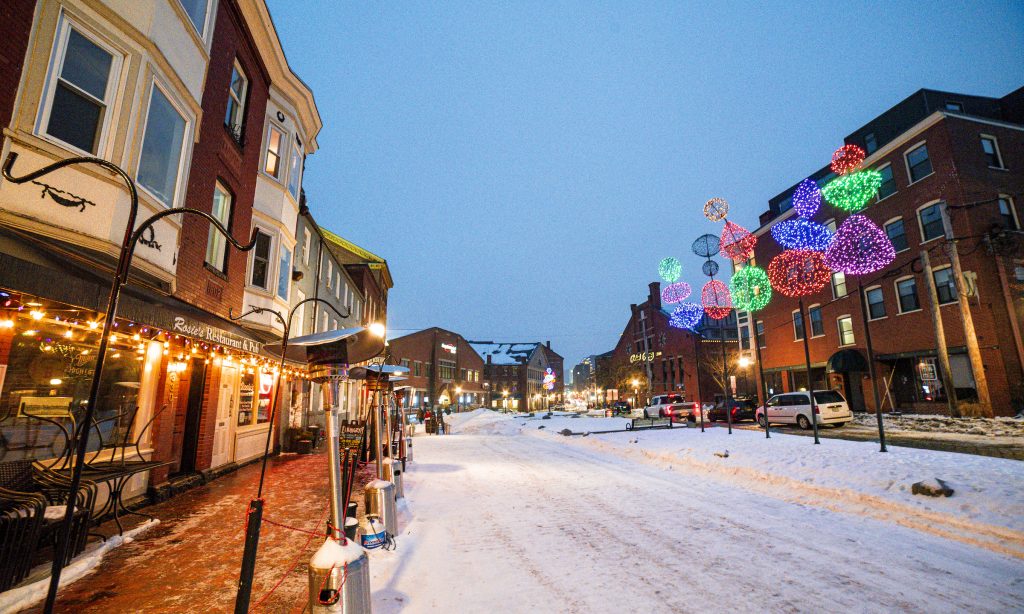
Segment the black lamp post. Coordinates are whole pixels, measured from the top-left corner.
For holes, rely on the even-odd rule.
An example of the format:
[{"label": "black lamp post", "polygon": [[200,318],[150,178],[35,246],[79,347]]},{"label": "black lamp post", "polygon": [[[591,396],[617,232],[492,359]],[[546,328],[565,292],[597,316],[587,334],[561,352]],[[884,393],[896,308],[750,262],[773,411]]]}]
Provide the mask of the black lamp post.
[{"label": "black lamp post", "polygon": [[76,157],[64,159],[17,178],[11,172],[19,154],[10,151],[1,171],[5,179],[16,184],[26,183],[65,167],[81,164],[95,164],[119,176],[127,185],[130,197],[130,207],[119,257],[109,296],[95,365],[84,416],[76,434],[76,460],[72,470],[62,528],[56,545],[44,611],[48,614],[52,613],[55,603],[74,518],[75,494],[80,486],[93,416],[95,411],[109,337],[116,315],[121,289],[127,282],[135,246],[146,231],[150,230],[155,222],[165,217],[181,214],[197,215],[204,218],[236,248],[242,251],[252,250],[256,243],[255,232],[250,243],[244,245],[235,240],[221,223],[209,213],[191,208],[177,207],[161,211],[144,220],[137,228],[135,224],[138,211],[138,193],[133,179],[120,167],[106,160],[94,157]]}]

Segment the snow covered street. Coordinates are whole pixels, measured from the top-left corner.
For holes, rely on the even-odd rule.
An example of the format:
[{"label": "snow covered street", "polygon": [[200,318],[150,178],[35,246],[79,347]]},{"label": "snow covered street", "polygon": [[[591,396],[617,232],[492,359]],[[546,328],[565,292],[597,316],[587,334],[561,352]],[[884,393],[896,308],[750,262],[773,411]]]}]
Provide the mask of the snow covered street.
[{"label": "snow covered street", "polygon": [[[900,471],[947,478],[964,455],[897,448],[882,460],[869,443],[836,441],[813,447],[805,438],[738,432],[729,438],[720,428],[702,434],[696,429],[567,437],[556,434],[563,428],[601,430],[625,421],[589,418],[515,419],[480,410],[456,417],[455,435],[415,437],[415,463],[407,473],[397,551],[371,553],[375,612],[497,612],[880,611],[1018,611],[1024,608],[1024,546],[1018,485],[1024,466],[1015,461],[975,458],[965,472],[978,477],[950,499],[921,501],[903,488]],[[818,471],[808,467],[808,453],[830,458]],[[888,489],[856,476],[876,471]],[[758,459],[759,452],[778,455],[775,464]],[[727,459],[712,454],[727,448],[733,451]],[[976,503],[992,499],[991,508]]]}]

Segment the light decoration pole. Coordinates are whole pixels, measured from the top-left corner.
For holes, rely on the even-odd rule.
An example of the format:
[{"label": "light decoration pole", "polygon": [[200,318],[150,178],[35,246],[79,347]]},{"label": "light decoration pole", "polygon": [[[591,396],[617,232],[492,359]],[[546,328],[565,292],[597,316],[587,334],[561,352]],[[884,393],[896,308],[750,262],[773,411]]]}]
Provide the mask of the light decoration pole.
[{"label": "light decoration pole", "polygon": [[[864,328],[868,365],[880,442],[880,452],[887,452],[882,414],[880,395],[877,382],[874,352],[870,331],[868,305],[862,276],[876,272],[891,264],[895,259],[895,248],[883,229],[864,215],[854,214],[847,218],[836,231],[835,239],[825,253],[825,262],[834,271],[857,276],[862,320]],[[836,152],[833,158],[833,171],[859,175],[876,171],[857,171],[864,159],[855,150],[848,160],[842,159],[837,169],[836,156],[854,146],[847,145]],[[847,193],[842,197],[844,204],[851,204]],[[877,185],[868,197],[872,197],[877,190]],[[826,199],[833,193],[827,191]]]},{"label": "light decoration pole", "polygon": [[[691,249],[695,255],[705,258],[701,271],[711,279],[702,287],[701,302],[708,317],[715,320],[722,320],[727,317],[733,307],[728,285],[713,278],[719,272],[719,264],[711,259],[721,251],[722,238],[711,234],[703,234],[691,244]],[[723,372],[722,386],[723,390],[723,401],[726,411],[728,434],[732,434],[732,426],[729,388],[727,383],[729,378],[724,326],[720,325]],[[712,221],[721,221],[728,214],[728,204],[724,199],[714,198],[705,203],[704,211],[707,218]]]},{"label": "light decoration pole", "polygon": [[696,329],[704,312],[703,306],[695,303],[681,303],[672,312],[669,319],[669,326],[690,331],[694,340],[695,362],[697,385],[697,400],[701,431],[705,431],[701,381],[700,376],[700,354],[698,340],[699,334]]},{"label": "light decoration pole", "polygon": [[765,308],[771,300],[772,294],[770,281],[766,272],[759,267],[749,263],[734,274],[730,282],[730,290],[735,307],[750,313],[754,328],[754,341],[755,351],[761,385],[759,391],[764,412],[764,425],[766,438],[770,438],[770,430],[767,409],[768,396],[767,391],[767,384],[764,376],[763,363],[760,346],[760,337],[757,330],[756,312]]}]

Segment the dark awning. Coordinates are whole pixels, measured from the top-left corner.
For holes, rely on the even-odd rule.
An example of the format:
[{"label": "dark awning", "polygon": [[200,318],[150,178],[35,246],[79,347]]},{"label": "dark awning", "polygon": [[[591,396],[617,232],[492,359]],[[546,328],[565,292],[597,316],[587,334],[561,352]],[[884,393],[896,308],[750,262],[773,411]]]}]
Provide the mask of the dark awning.
[{"label": "dark awning", "polygon": [[856,349],[848,348],[837,351],[829,358],[826,368],[828,372],[864,372],[868,371],[868,365],[866,360],[862,353]]}]

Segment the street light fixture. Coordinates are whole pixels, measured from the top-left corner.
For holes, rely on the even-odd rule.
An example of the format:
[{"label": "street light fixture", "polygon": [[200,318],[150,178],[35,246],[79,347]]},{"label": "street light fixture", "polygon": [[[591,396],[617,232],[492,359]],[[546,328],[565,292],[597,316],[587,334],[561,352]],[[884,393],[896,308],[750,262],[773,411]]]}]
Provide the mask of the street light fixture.
[{"label": "street light fixture", "polygon": [[639,381],[635,378],[630,381],[634,390],[634,408],[635,410],[638,403],[638,393]]}]

